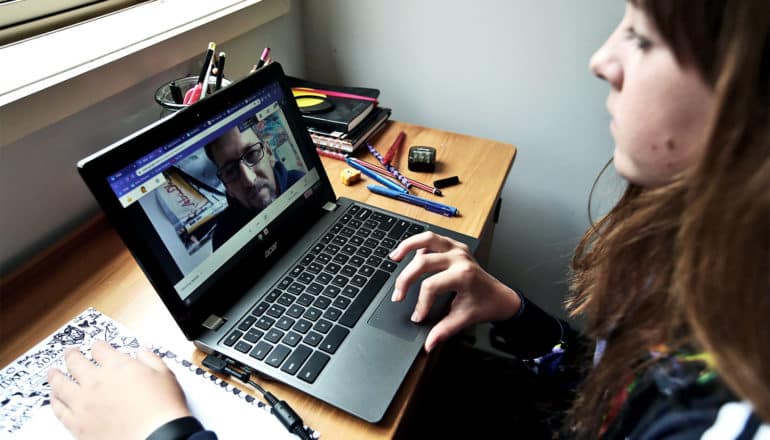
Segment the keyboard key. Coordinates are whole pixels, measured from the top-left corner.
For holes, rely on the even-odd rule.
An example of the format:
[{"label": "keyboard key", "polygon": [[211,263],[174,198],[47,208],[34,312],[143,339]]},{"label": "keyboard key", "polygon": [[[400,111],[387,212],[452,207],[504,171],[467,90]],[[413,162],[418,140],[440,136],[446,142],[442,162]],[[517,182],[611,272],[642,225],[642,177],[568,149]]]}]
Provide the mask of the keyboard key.
[{"label": "keyboard key", "polygon": [[266,363],[271,366],[278,368],[285,359],[290,352],[290,350],[288,347],[281,345],[277,345],[270,353],[267,358]]},{"label": "keyboard key", "polygon": [[265,302],[261,302],[259,305],[252,310],[251,314],[258,317],[262,315],[268,308],[269,307],[269,303]]},{"label": "keyboard key", "polygon": [[293,328],[296,331],[303,334],[307,333],[307,331],[311,328],[312,324],[311,322],[304,319],[299,319],[295,324]]},{"label": "keyboard key", "polygon": [[354,255],[357,248],[355,245],[349,244],[342,247],[341,252],[342,253],[348,255]]},{"label": "keyboard key", "polygon": [[344,276],[349,277],[353,276],[356,272],[356,268],[350,265],[345,265],[340,272],[340,274]]},{"label": "keyboard key", "polygon": [[332,284],[333,284],[339,287],[343,287],[349,282],[349,278],[339,275],[338,275],[332,280]]},{"label": "keyboard key", "polygon": [[323,337],[323,336],[316,332],[312,331],[311,331],[304,337],[303,342],[309,345],[314,347],[318,345],[321,341]]},{"label": "keyboard key", "polygon": [[341,267],[338,263],[330,262],[325,266],[324,270],[327,272],[334,274],[338,273],[340,271]]},{"label": "keyboard key", "polygon": [[307,266],[307,271],[311,273],[317,274],[318,273],[323,269],[323,265],[319,263],[315,262],[313,262]]},{"label": "keyboard key", "polygon": [[304,285],[296,282],[290,285],[287,289],[287,291],[293,294],[298,295],[302,293],[304,289]]},{"label": "keyboard key", "polygon": [[359,268],[358,273],[366,277],[370,276],[374,273],[375,269],[374,267],[368,265],[364,265]]},{"label": "keyboard key", "polygon": [[[331,307],[325,311],[323,315],[323,318],[325,318],[331,321],[336,321],[342,313],[339,309],[332,307]],[[346,298],[340,297],[341,298],[345,299]]]},{"label": "keyboard key", "polygon": [[340,247],[332,243],[332,244],[327,245],[325,252],[326,253],[330,255],[334,255],[340,251]]},{"label": "keyboard key", "polygon": [[346,244],[347,240],[345,237],[338,235],[332,240],[332,244],[339,246],[342,246]]},{"label": "keyboard key", "polygon": [[297,333],[293,332],[288,332],[284,338],[283,337],[282,342],[291,347],[295,347],[300,341],[302,337],[302,336]]},{"label": "keyboard key", "polygon": [[330,242],[333,239],[334,235],[335,234],[330,233],[326,233],[323,238],[322,236],[321,242],[325,244]]},{"label": "keyboard key", "polygon": [[299,276],[304,271],[304,267],[300,265],[298,265],[294,267],[290,273],[290,276],[295,277],[295,278]]},{"label": "keyboard key", "polygon": [[320,243],[317,243],[311,250],[310,252],[313,253],[320,253],[324,248],[324,244]]},{"label": "keyboard key", "polygon": [[270,329],[275,322],[275,320],[271,318],[266,316],[263,316],[259,318],[255,324],[257,327],[263,330],[267,330]]},{"label": "keyboard key", "polygon": [[415,224],[411,224],[408,228],[407,230],[410,234],[415,235],[425,231],[425,227],[423,225]]},{"label": "keyboard key", "polygon": [[265,298],[265,300],[269,302],[273,302],[281,295],[282,291],[277,289],[273,289]]},{"label": "keyboard key", "polygon": [[251,343],[256,343],[264,334],[264,332],[260,330],[251,328],[243,337],[246,341],[247,341]]},{"label": "keyboard key", "polygon": [[353,217],[359,220],[365,220],[369,217],[372,212],[371,210],[367,208],[361,207],[361,208]]},{"label": "keyboard key", "polygon": [[311,294],[313,295],[317,295],[324,289],[323,285],[316,283],[312,283],[307,287],[306,291]]},{"label": "keyboard key", "polygon": [[304,284],[308,284],[312,282],[314,278],[314,275],[308,272],[303,272],[297,277],[297,281]]},{"label": "keyboard key", "polygon": [[343,296],[339,296],[341,297],[337,297],[333,302],[333,305],[338,308],[343,310],[347,308],[351,301],[351,300]]},{"label": "keyboard key", "polygon": [[363,245],[370,248],[374,248],[380,245],[379,241],[371,238],[368,239],[366,239]]},{"label": "keyboard key", "polygon": [[328,284],[332,279],[333,277],[334,276],[326,272],[321,273],[317,276],[316,281],[322,284]]},{"label": "keyboard key", "polygon": [[350,258],[349,263],[351,265],[356,267],[360,267],[365,261],[365,259],[359,256],[354,256]]},{"label": "keyboard key", "polygon": [[394,262],[389,260],[385,260],[380,266],[380,268],[392,273],[397,267],[397,263]]},{"label": "keyboard key", "polygon": [[371,237],[375,239],[379,240],[385,237],[386,236],[386,232],[385,231],[380,229],[377,229],[372,232]]},{"label": "keyboard key", "polygon": [[357,229],[361,227],[362,223],[361,221],[355,219],[351,219],[348,223],[348,226],[354,229]]},{"label": "keyboard key", "polygon": [[300,262],[301,265],[305,266],[309,266],[313,261],[315,257],[312,253],[305,255],[301,261]]},{"label": "keyboard key", "polygon": [[358,295],[358,294],[361,290],[353,286],[347,286],[342,290],[342,294],[348,297],[353,298]]},{"label": "keyboard key", "polygon": [[242,332],[237,330],[233,330],[227,337],[224,341],[223,343],[227,346],[233,346],[233,344],[240,339],[240,338],[243,334]]},{"label": "keyboard key", "polygon": [[342,253],[338,253],[333,257],[333,261],[338,264],[343,265],[348,262],[349,257],[346,255]]},{"label": "keyboard key", "polygon": [[316,257],[316,261],[324,265],[331,261],[332,258],[331,255],[325,253],[321,253]]},{"label": "keyboard key", "polygon": [[309,383],[313,383],[328,362],[330,357],[318,351],[315,351],[305,365],[301,370],[298,375],[299,378]]},{"label": "keyboard key", "polygon": [[389,277],[389,273],[379,270],[377,270],[369,281],[357,296],[340,319],[340,323],[349,327],[353,327],[358,320]]},{"label": "keyboard key", "polygon": [[356,275],[351,278],[350,282],[351,284],[359,287],[363,287],[365,285],[368,280],[368,278],[364,276],[360,275]]},{"label": "keyboard key", "polygon": [[389,253],[389,249],[386,248],[381,246],[377,246],[379,247],[375,248],[373,254],[376,256],[383,258],[387,257]]},{"label": "keyboard key", "polygon": [[255,358],[259,360],[263,360],[268,353],[269,353],[273,346],[264,341],[259,342],[249,354],[250,356]]},{"label": "keyboard key", "polygon": [[234,348],[238,351],[243,353],[247,353],[248,352],[252,349],[252,345],[247,343],[243,341],[239,341],[235,346]]},{"label": "keyboard key", "polygon": [[376,267],[380,265],[382,261],[382,258],[375,256],[371,256],[366,260],[366,264],[370,265],[371,266]]},{"label": "keyboard key", "polygon": [[305,308],[299,305],[295,304],[296,305],[293,305],[287,310],[286,315],[291,316],[289,317],[297,318],[301,316],[304,312]]},{"label": "keyboard key", "polygon": [[346,329],[336,324],[334,327],[327,335],[321,343],[319,348],[324,351],[330,354],[334,354],[337,350],[345,338],[349,334],[349,330]]},{"label": "keyboard key", "polygon": [[365,247],[361,247],[357,249],[356,254],[357,255],[365,258],[370,256],[371,255],[373,250],[371,248]]},{"label": "keyboard key", "polygon": [[314,298],[313,296],[305,293],[303,293],[303,294],[299,296],[296,302],[301,305],[304,306],[309,306],[312,302]]},{"label": "keyboard key", "polygon": [[352,218],[352,215],[347,213],[340,218],[339,223],[345,224],[346,223]]},{"label": "keyboard key", "polygon": [[341,289],[339,287],[332,285],[330,285],[325,288],[323,292],[322,292],[324,296],[326,296],[330,298],[334,298],[335,297],[340,293]]},{"label": "keyboard key", "polygon": [[303,315],[304,318],[306,318],[311,321],[315,321],[320,317],[322,312],[318,309],[313,307],[309,307]]},{"label": "keyboard key", "polygon": [[284,365],[281,370],[289,374],[294,375],[299,369],[311,353],[313,350],[303,345],[301,345],[295,349],[286,361]]},{"label": "keyboard key", "polygon": [[320,319],[313,327],[313,331],[314,330],[320,333],[327,333],[331,328],[333,324],[330,322],[324,319]]},{"label": "keyboard key", "polygon": [[407,229],[409,227],[410,223],[404,220],[397,220],[395,224],[389,232],[388,237],[393,239],[398,240],[401,236]]},{"label": "keyboard key", "polygon": [[277,321],[276,326],[277,327],[283,330],[287,330],[291,328],[294,324],[295,320],[287,316],[284,316]]},{"label": "keyboard key", "polygon": [[382,245],[390,249],[393,249],[396,245],[397,244],[396,240],[389,238],[385,238],[387,239],[382,240]]},{"label": "keyboard key", "polygon": [[354,215],[361,209],[361,207],[357,205],[352,205],[349,209],[347,214]]},{"label": "keyboard key", "polygon": [[341,229],[344,226],[343,223],[337,223],[332,227],[333,228],[329,231],[335,234],[337,234]]},{"label": "keyboard key", "polygon": [[267,333],[264,337],[264,339],[270,342],[275,343],[279,342],[283,337],[285,333],[277,329],[274,328],[267,332]]},{"label": "keyboard key", "polygon": [[378,226],[378,222],[377,222],[373,220],[366,220],[363,225],[364,227],[372,230],[376,228]]},{"label": "keyboard key", "polygon": [[267,311],[266,314],[274,318],[278,318],[279,317],[285,312],[286,308],[282,306],[277,304],[273,304]]},{"label": "keyboard key", "polygon": [[315,306],[319,308],[320,309],[325,309],[331,304],[331,300],[326,297],[322,296],[317,298],[316,299],[313,304]]},{"label": "keyboard key", "polygon": [[278,298],[277,303],[282,305],[285,306],[289,306],[293,303],[296,298],[294,295],[288,293],[284,293]]},{"label": "keyboard key", "polygon": [[293,282],[293,278],[289,277],[286,277],[279,283],[278,287],[281,289],[285,289]]}]

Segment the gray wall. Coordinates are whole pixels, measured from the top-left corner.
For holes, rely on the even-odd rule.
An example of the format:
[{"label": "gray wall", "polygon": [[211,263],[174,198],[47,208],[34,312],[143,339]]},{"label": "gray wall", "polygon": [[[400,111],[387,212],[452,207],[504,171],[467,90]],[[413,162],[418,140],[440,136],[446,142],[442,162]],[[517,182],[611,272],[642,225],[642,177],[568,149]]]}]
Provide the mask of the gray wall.
[{"label": "gray wall", "polygon": [[[501,219],[497,227],[489,270],[509,285],[517,286],[549,311],[560,313],[560,303],[566,291],[566,277],[569,257],[588,223],[586,211],[590,187],[598,171],[611,155],[613,146],[608,130],[609,118],[603,105],[609,88],[591,75],[587,67],[590,55],[606,38],[622,16],[624,2],[604,0],[560,1],[511,0],[443,1],[307,0],[304,4],[304,33],[308,75],[316,80],[381,88],[381,103],[393,107],[393,119],[484,137],[515,144],[519,152],[506,184]],[[619,188],[618,178],[611,175],[600,180],[598,209],[609,205]]]},{"label": "gray wall", "polygon": [[[199,71],[201,61],[197,58],[179,65],[84,110],[7,145],[0,145],[0,274],[6,274],[98,212],[98,207],[77,173],[75,165],[78,160],[123,137],[157,119],[160,113],[153,99],[155,89],[163,82]],[[218,50],[225,50],[228,55],[226,70],[230,77],[243,77],[258,57],[263,46],[271,46],[273,58],[281,62],[287,72],[297,75],[305,74],[305,61],[301,35],[301,2],[294,1],[288,14],[228,42],[218,42]],[[32,111],[29,117],[36,117]]]}]

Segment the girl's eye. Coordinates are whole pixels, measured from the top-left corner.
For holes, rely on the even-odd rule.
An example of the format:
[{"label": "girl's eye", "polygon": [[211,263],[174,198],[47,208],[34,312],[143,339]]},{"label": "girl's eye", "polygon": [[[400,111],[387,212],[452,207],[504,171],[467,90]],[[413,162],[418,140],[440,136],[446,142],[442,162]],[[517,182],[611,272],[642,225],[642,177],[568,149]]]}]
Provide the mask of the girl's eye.
[{"label": "girl's eye", "polygon": [[628,28],[626,32],[626,39],[634,41],[638,49],[644,51],[648,49],[652,46],[652,42],[648,39],[639,34],[632,28]]}]

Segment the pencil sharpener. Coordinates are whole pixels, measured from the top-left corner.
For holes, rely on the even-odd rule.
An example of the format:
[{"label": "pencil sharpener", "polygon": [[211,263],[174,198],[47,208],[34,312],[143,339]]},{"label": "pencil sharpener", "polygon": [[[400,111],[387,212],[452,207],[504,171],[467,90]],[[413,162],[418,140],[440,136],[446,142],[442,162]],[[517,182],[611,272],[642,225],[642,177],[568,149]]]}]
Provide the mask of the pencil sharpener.
[{"label": "pencil sharpener", "polygon": [[421,172],[433,172],[435,169],[436,149],[429,146],[410,146],[408,154],[408,169],[412,171]]},{"label": "pencil sharpener", "polygon": [[347,168],[342,170],[340,174],[341,180],[344,185],[349,186],[357,182],[361,179],[361,172],[357,170],[351,168]]}]

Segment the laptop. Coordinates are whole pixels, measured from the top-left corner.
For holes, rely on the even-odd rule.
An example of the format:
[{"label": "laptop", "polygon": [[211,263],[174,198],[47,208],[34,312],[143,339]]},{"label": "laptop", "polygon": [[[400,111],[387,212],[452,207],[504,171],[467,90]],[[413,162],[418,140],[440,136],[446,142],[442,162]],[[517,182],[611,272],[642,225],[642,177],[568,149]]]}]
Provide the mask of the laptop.
[{"label": "laptop", "polygon": [[409,320],[418,296],[419,285],[412,286],[405,302],[392,304],[390,298],[397,275],[413,256],[396,263],[386,256],[404,238],[428,230],[449,236],[475,249],[477,242],[471,237],[335,195],[278,63],[272,63],[246,78],[83,159],[77,164],[80,174],[186,337],[204,352],[216,354],[249,371],[280,381],[367,421],[380,422],[421,348],[432,322],[446,309],[446,298],[432,310],[427,324],[416,325]]}]

